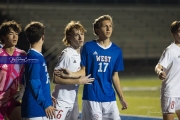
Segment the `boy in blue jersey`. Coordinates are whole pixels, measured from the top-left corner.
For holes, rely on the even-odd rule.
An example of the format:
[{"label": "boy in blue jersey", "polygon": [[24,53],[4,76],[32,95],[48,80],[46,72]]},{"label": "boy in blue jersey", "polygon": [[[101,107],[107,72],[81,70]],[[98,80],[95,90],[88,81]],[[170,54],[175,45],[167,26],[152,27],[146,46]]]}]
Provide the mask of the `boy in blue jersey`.
[{"label": "boy in blue jersey", "polygon": [[93,84],[84,85],[83,96],[83,97],[82,120],[120,120],[119,113],[119,112],[116,101],[115,92],[113,88],[113,85],[119,98],[120,102],[122,106],[122,110],[127,109],[127,104],[125,100],[124,99],[120,84],[120,80],[118,74],[118,72],[124,70],[122,51],[118,46],[111,42],[110,38],[113,30],[113,22],[111,16],[107,15],[103,15],[96,19],[95,20],[93,24],[94,33],[98,36],[98,38],[89,42],[86,42],[82,48],[81,55],[81,70],[77,72],[71,72],[67,70],[65,70],[60,74],[64,77],[78,77],[78,76],[91,74],[91,78],[92,76],[94,78],[94,82],[91,83]]},{"label": "boy in blue jersey", "polygon": [[22,101],[22,110],[21,112],[23,120],[46,120],[53,119],[55,115],[55,110],[56,110],[52,105],[52,101],[50,91],[50,82],[49,75],[47,69],[46,63],[43,56],[41,52],[43,43],[44,41],[44,26],[42,23],[38,22],[30,22],[25,28],[25,33],[30,44],[30,49],[27,54],[27,62],[25,65],[25,86],[26,84],[24,95]]}]

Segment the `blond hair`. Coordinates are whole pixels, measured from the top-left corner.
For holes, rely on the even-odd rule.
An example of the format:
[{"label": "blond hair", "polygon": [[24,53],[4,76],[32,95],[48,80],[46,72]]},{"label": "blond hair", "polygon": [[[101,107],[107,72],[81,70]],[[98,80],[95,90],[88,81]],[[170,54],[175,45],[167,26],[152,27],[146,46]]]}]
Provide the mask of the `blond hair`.
[{"label": "blond hair", "polygon": [[99,29],[101,26],[102,21],[107,20],[111,21],[112,22],[112,26],[113,24],[112,17],[109,15],[103,15],[101,16],[96,19],[95,20],[93,24],[93,28],[94,34],[98,36],[98,35],[95,29]]}]

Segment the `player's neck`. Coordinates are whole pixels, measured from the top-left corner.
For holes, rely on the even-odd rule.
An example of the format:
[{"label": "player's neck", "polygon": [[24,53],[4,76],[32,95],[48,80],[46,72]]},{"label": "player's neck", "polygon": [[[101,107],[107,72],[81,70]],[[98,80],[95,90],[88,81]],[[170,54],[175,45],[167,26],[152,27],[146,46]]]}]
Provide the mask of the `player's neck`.
[{"label": "player's neck", "polygon": [[107,39],[102,40],[104,39],[97,39],[97,42],[104,47],[105,47],[109,46],[111,42],[109,38]]},{"label": "player's neck", "polygon": [[71,45],[72,48],[78,52],[76,53],[80,53],[80,47],[76,47]]},{"label": "player's neck", "polygon": [[31,45],[30,46],[30,47],[38,51],[39,52],[43,51],[42,50],[42,45],[40,45],[36,43]]},{"label": "player's neck", "polygon": [[15,46],[11,47],[4,46],[5,51],[11,56],[11,54],[12,56],[15,50]]},{"label": "player's neck", "polygon": [[79,48],[75,50],[78,52],[76,53],[80,53],[80,48]]},{"label": "player's neck", "polygon": [[38,52],[42,52],[42,47],[44,40],[42,38],[37,42],[35,43],[30,45],[30,47],[38,51]]},{"label": "player's neck", "polygon": [[176,43],[176,46],[177,44],[180,48],[180,43]]},{"label": "player's neck", "polygon": [[175,40],[175,44],[179,46],[180,48],[180,42],[176,41]]}]

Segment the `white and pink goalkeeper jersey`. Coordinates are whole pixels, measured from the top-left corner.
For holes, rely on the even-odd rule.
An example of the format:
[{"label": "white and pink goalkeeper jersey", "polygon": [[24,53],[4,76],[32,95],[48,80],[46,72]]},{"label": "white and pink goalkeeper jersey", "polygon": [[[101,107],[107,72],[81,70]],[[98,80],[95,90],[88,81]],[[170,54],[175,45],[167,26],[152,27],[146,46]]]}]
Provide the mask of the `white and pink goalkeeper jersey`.
[{"label": "white and pink goalkeeper jersey", "polygon": [[166,74],[166,78],[162,81],[161,94],[161,96],[172,97],[180,97],[180,47],[174,43],[171,44],[171,45],[166,48],[161,57],[159,61],[159,64],[163,66],[163,70]]},{"label": "white and pink goalkeeper jersey", "polygon": [[[10,64],[7,60],[7,63],[2,63],[2,62],[1,60],[0,67],[0,106],[5,106],[7,103],[17,91],[18,89],[19,83],[21,83],[22,76],[24,71],[24,65],[22,64]],[[15,50],[12,56],[11,56],[6,52],[4,48],[0,48],[0,55],[2,61],[5,57],[6,58],[15,57],[21,56],[25,57],[26,55],[25,51],[21,50],[17,48],[15,48]]]}]

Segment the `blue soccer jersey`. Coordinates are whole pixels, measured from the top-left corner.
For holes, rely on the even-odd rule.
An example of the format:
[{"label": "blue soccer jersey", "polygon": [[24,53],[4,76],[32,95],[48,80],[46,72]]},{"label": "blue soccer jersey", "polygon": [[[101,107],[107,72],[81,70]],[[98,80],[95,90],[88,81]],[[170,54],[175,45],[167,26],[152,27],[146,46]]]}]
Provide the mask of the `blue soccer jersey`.
[{"label": "blue soccer jersey", "polygon": [[87,42],[84,45],[81,52],[81,66],[84,66],[86,69],[86,75],[91,74],[91,77],[95,79],[92,84],[90,84],[84,85],[83,98],[83,100],[95,101],[100,102],[107,102],[114,101],[116,100],[115,96],[115,92],[112,85],[112,80],[113,72],[116,72],[124,70],[123,60],[122,51],[120,48],[113,43],[107,48],[106,49],[97,44],[97,43],[94,39],[93,41]]},{"label": "blue soccer jersey", "polygon": [[49,75],[47,70],[47,66],[44,59],[43,55],[37,51],[33,49],[32,49],[28,51],[27,58],[27,62],[25,65],[25,86],[26,84],[24,95],[22,99],[22,104],[21,111],[22,117],[27,118],[37,117],[46,116],[45,111],[46,108],[50,106],[52,106],[52,101],[50,93],[50,82]]}]

